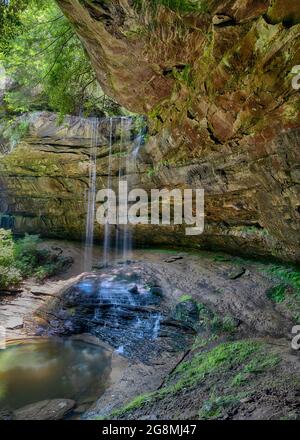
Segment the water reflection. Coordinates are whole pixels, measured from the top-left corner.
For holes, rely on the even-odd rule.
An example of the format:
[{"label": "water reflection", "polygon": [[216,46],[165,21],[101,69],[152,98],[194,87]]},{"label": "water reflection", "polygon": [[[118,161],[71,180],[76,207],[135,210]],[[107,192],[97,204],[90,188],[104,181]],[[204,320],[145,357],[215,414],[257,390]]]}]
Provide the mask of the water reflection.
[{"label": "water reflection", "polygon": [[111,371],[111,354],[107,351],[100,347],[78,341],[59,339],[47,339],[42,341],[10,346],[6,350],[0,351],[0,408],[17,409],[25,405],[48,399],[61,398],[67,398],[75,400],[78,405],[88,402],[92,402],[102,394],[108,385]]}]

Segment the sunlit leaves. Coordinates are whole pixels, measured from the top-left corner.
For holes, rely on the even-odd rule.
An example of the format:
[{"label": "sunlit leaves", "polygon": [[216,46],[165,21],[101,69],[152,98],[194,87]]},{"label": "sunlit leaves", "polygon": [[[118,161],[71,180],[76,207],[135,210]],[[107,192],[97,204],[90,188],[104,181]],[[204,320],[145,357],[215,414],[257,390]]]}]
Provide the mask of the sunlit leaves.
[{"label": "sunlit leaves", "polygon": [[[14,16],[14,29],[12,33],[8,32],[5,37],[5,48],[0,56],[7,73],[15,82],[15,87],[7,93],[5,99],[9,112],[16,113],[47,109],[59,112],[62,116],[66,114],[107,114],[107,111],[102,109],[103,93],[99,87],[87,56],[71,25],[59,10],[54,1],[32,0],[22,0],[22,8],[16,8]],[[11,25],[11,21],[4,17],[4,25],[6,29]]]}]

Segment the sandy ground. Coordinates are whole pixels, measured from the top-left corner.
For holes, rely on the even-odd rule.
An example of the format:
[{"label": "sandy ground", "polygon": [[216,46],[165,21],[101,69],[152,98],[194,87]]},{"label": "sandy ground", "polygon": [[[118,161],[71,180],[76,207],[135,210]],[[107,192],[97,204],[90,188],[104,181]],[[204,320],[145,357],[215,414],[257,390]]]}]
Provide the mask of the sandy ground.
[{"label": "sandy ground", "polygon": [[[286,368],[294,371],[299,376],[299,357],[290,354],[290,335],[292,324],[290,311],[268,300],[265,291],[274,285],[274,281],[262,271],[255,262],[244,262],[238,265],[231,257],[216,260],[213,253],[203,252],[197,254],[149,249],[141,249],[133,251],[130,260],[141,263],[146,274],[159,279],[167,301],[167,307],[172,308],[183,295],[189,295],[221,316],[230,316],[238,322],[239,334],[244,337],[259,338],[274,346],[278,346],[287,363]],[[32,337],[37,319],[32,319],[38,309],[47,309],[50,302],[61,295],[66,288],[77,281],[83,271],[83,248],[81,244],[53,240],[47,242],[47,246],[57,246],[63,249],[66,256],[72,256],[74,263],[71,268],[62,275],[49,280],[41,284],[28,280],[22,284],[22,292],[14,296],[2,298],[0,304],[0,323],[7,328],[7,339],[16,339]],[[172,355],[168,353],[155,368],[133,360],[120,363],[121,367],[116,369],[116,374],[110,386],[105,393],[87,413],[86,417],[104,416],[130,401],[134,396],[160,388],[168,375],[187,353],[183,351]],[[102,249],[95,246],[94,259],[94,266],[101,266]],[[155,409],[165,415],[174,412],[174,402],[168,402],[165,411],[163,406]],[[147,413],[140,412],[134,416],[140,418],[147,417]],[[186,412],[186,418],[192,414],[193,407]]]}]

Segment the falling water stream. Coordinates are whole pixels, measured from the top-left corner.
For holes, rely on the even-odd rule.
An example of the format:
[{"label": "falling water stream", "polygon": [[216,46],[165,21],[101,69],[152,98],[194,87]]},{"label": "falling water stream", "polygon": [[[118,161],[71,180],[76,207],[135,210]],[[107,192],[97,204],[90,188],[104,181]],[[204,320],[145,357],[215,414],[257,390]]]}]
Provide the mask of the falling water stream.
[{"label": "falling water stream", "polygon": [[[128,157],[128,151],[130,150],[131,138],[132,118],[128,117],[121,117],[119,118],[110,118],[110,130],[108,156],[108,169],[107,188],[112,190],[112,174],[113,152],[113,143],[119,131],[118,171],[118,188],[121,181],[127,181],[128,184],[128,179],[127,175],[130,157]],[[115,232],[115,259],[119,258],[120,254],[126,263],[132,247],[132,239],[128,225],[121,225],[118,216],[117,220],[117,224],[115,228],[108,223],[105,223],[103,253],[103,265],[106,266],[109,264],[113,245],[112,236],[114,230]]]},{"label": "falling water stream", "polygon": [[[128,268],[129,258],[132,248],[132,235],[129,225],[120,223],[118,218],[116,227],[107,222],[104,227],[103,256],[102,266],[108,269],[103,273],[89,277],[74,287],[87,306],[92,301],[94,311],[87,321],[87,329],[102,339],[108,341],[122,354],[128,352],[133,341],[140,340],[152,341],[158,338],[160,330],[161,314],[147,310],[147,306],[156,302],[157,298],[153,297],[142,285],[134,286],[135,276],[134,268]],[[97,152],[100,131],[108,126],[108,156],[107,189],[114,189],[122,182],[127,182],[128,192],[133,188],[133,179],[137,159],[142,143],[143,136],[142,132],[132,141],[133,121],[131,117],[122,117],[103,120],[93,119],[91,123],[91,139],[88,202],[86,226],[85,265],[85,271],[89,272],[92,268],[95,215],[96,202]],[[123,264],[123,268],[114,269],[111,265],[114,246],[114,259]],[[119,147],[116,155],[114,147],[119,141]],[[115,171],[116,158],[118,158],[118,167]],[[113,242],[113,234],[115,230],[115,239]]]},{"label": "falling water stream", "polygon": [[[132,237],[130,229],[127,224],[121,227],[119,234],[119,239],[116,243],[116,250],[121,252],[124,263],[127,261],[129,256],[132,249]],[[127,149],[124,156],[120,155],[119,166],[119,184],[121,180],[126,181],[128,186],[128,191],[130,191],[130,181],[128,175],[129,168],[131,156]],[[130,145],[130,143],[132,120],[131,118],[123,118],[121,124],[121,146],[122,150]],[[128,209],[128,202],[127,207]]]},{"label": "falling water stream", "polygon": [[94,236],[95,209],[96,197],[96,188],[97,166],[97,151],[98,143],[99,121],[96,117],[91,122],[91,139],[90,154],[89,177],[89,182],[87,202],[87,208],[86,231],[85,251],[84,260],[84,268],[85,272],[91,271],[92,267],[93,250]]},{"label": "falling water stream", "polygon": [[[107,189],[111,189],[112,187],[112,155],[113,133],[113,118],[110,118],[109,123],[109,138],[108,161],[108,170],[107,185]],[[105,225],[104,235],[103,254],[103,262],[104,266],[107,266],[109,261],[109,254],[111,243],[111,226],[108,222]]]}]

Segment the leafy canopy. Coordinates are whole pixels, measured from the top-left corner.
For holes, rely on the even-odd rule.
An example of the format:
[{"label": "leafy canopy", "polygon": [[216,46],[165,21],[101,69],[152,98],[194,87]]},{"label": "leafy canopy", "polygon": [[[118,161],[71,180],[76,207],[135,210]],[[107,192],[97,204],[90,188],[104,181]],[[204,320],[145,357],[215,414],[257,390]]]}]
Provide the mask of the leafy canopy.
[{"label": "leafy canopy", "polygon": [[7,75],[14,81],[14,87],[6,93],[5,100],[7,108],[10,113],[21,113],[33,110],[50,110],[58,112],[62,115],[69,114],[82,114],[86,116],[96,113],[100,116],[123,113],[119,106],[105,96],[97,83],[87,55],[79,39],[75,33],[71,25],[63,15],[53,0],[11,0],[7,6],[0,0],[0,61],[4,67]]}]

